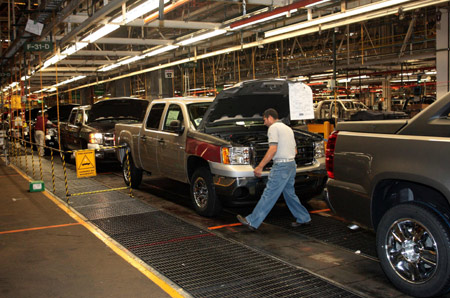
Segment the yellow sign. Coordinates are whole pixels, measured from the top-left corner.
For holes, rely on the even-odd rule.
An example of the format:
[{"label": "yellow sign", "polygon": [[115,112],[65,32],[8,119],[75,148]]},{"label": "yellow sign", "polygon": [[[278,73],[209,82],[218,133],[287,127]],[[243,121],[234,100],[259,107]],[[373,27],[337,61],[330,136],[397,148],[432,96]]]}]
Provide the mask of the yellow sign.
[{"label": "yellow sign", "polygon": [[12,109],[20,109],[22,108],[21,101],[21,96],[17,95],[12,95],[11,98],[11,103]]},{"label": "yellow sign", "polygon": [[81,178],[93,176],[96,176],[95,152],[95,151],[96,150],[84,150],[80,151],[75,151],[76,162],[77,178]]}]

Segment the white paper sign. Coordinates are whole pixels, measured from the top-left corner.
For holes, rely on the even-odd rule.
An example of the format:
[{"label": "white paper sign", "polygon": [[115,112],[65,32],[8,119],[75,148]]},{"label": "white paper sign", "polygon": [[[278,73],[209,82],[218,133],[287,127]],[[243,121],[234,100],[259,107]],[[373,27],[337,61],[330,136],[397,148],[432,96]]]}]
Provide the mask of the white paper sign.
[{"label": "white paper sign", "polygon": [[34,21],[30,19],[28,19],[25,29],[27,32],[35,34],[40,36],[42,32],[44,25],[41,23]]},{"label": "white paper sign", "polygon": [[291,120],[299,120],[314,119],[313,96],[312,89],[308,85],[298,82],[299,83],[289,84],[289,94],[290,116]]}]

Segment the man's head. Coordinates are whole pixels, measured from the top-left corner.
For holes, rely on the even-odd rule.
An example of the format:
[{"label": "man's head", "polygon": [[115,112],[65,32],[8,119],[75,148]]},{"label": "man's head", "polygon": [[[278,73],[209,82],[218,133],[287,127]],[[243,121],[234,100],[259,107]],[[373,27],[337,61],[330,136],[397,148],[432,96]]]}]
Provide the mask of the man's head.
[{"label": "man's head", "polygon": [[278,113],[275,109],[271,108],[268,108],[270,109],[265,110],[263,114],[263,116],[264,124],[269,127],[271,125],[277,121],[279,116],[278,117]]}]

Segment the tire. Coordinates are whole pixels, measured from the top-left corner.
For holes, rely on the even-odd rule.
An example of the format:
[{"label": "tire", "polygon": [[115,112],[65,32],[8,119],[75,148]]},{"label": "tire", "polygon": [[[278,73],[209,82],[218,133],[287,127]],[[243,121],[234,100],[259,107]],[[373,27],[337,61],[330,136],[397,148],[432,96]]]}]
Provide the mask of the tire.
[{"label": "tire", "polygon": [[[122,170],[124,182],[129,186],[130,184],[130,177],[128,176],[131,176],[131,186],[133,189],[137,189],[141,183],[142,181],[143,171],[135,166],[134,162],[131,155],[130,154],[128,160],[126,155],[125,155],[123,159],[122,166]],[[129,172],[128,169],[128,161],[129,160]]]},{"label": "tire", "polygon": [[196,169],[191,179],[190,188],[190,192],[191,198],[195,211],[200,215],[208,217],[212,217],[220,213],[222,207],[220,202],[217,197],[213,183],[212,176],[208,168],[202,167]]},{"label": "tire", "polygon": [[417,297],[428,297],[442,295],[450,290],[450,230],[449,225],[439,213],[427,205],[416,203],[407,203],[394,206],[385,213],[380,222],[377,231],[377,250],[382,268],[389,280],[400,290],[409,295]]}]

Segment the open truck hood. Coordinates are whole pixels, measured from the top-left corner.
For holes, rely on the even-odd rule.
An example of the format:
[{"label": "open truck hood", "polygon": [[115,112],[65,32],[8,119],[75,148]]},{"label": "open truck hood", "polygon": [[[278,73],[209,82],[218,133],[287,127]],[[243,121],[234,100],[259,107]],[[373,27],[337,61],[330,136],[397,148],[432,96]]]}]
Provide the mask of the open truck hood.
[{"label": "open truck hood", "polygon": [[142,122],[146,112],[149,101],[140,99],[132,98],[113,98],[111,99],[103,100],[96,103],[92,105],[89,116],[89,122],[93,122],[102,120],[115,119],[127,119],[133,118],[137,121]]},{"label": "open truck hood", "polygon": [[297,82],[288,81],[283,79],[268,79],[264,80],[258,80],[248,81],[237,84],[230,88],[224,90],[218,94],[206,112],[202,122],[198,129],[219,125],[230,121],[249,120],[262,120],[262,115],[265,110],[269,108],[274,108],[278,113],[280,119],[289,119],[290,110],[289,107],[289,84],[293,84]]}]

